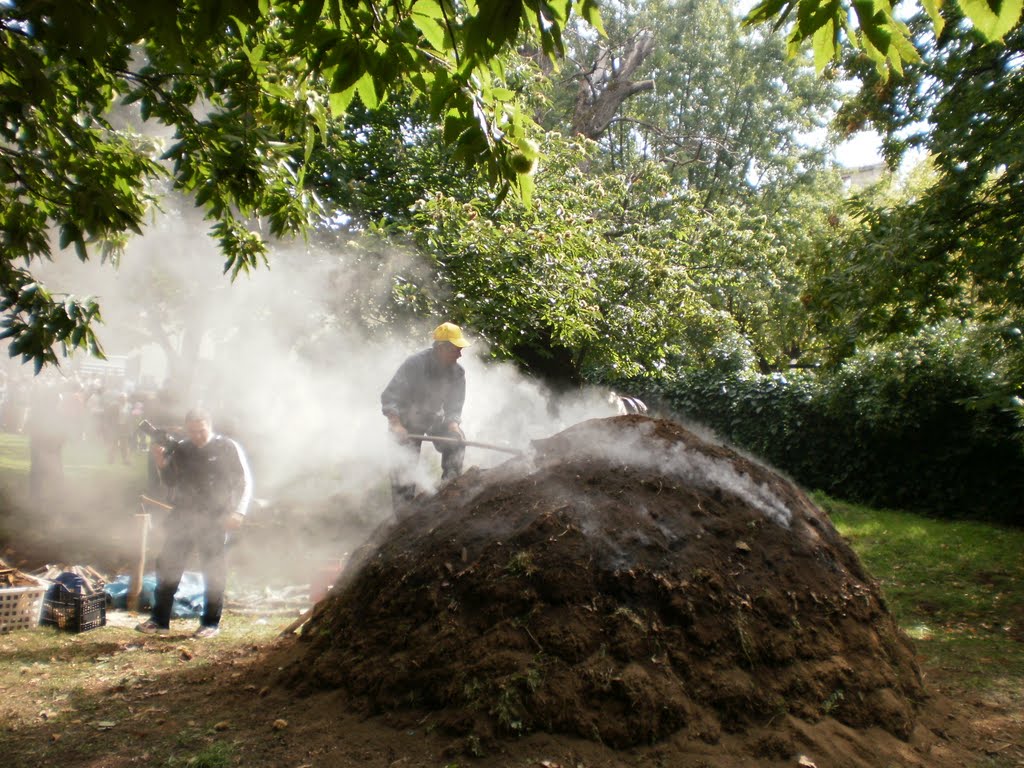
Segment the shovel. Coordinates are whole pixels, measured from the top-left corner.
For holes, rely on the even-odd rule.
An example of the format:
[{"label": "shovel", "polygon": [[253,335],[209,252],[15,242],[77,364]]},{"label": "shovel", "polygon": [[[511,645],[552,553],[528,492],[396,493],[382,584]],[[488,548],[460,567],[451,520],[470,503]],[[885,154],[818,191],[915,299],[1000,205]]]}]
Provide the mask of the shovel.
[{"label": "shovel", "polygon": [[523,455],[523,450],[492,444],[466,440],[460,438],[430,435],[418,435],[410,434],[407,439],[411,440],[428,441],[488,449],[516,455]]}]

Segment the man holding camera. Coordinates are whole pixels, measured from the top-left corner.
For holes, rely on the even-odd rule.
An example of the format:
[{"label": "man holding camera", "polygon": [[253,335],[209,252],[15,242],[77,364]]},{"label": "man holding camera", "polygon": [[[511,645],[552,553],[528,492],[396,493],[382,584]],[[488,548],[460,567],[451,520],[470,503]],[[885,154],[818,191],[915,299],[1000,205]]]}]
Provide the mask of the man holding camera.
[{"label": "man holding camera", "polygon": [[[404,505],[415,497],[416,485],[412,475],[420,453],[420,442],[408,436],[426,434],[464,440],[460,424],[466,389],[464,369],[458,364],[463,349],[469,345],[460,328],[452,323],[443,323],[433,331],[431,347],[413,355],[403,362],[381,395],[382,410],[393,437],[407,452],[401,465],[395,468],[391,475],[392,492],[396,513],[404,511]],[[466,445],[454,442],[434,442],[435,448],[441,453],[442,481],[461,475]]]},{"label": "man holding camera", "polygon": [[157,561],[157,584],[151,618],[135,627],[138,631],[148,634],[164,634],[168,632],[175,594],[188,559],[194,549],[197,553],[205,584],[204,611],[195,637],[206,638],[218,635],[227,575],[226,546],[228,534],[241,526],[252,495],[251,473],[243,451],[235,441],[214,433],[209,413],[201,409],[194,409],[185,416],[186,440],[175,440],[165,433],[154,434],[151,450],[162,481],[170,490],[169,500],[174,509],[166,517],[164,544]]}]

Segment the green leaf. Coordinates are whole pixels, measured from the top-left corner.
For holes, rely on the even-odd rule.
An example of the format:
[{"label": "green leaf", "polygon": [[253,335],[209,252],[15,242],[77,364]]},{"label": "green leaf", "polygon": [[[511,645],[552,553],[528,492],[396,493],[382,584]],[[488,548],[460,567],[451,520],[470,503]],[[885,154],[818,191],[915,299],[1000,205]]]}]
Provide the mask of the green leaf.
[{"label": "green leaf", "polygon": [[607,37],[607,32],[605,31],[599,9],[595,0],[578,0],[575,6],[576,11],[582,19],[592,26],[602,37]]},{"label": "green leaf", "polygon": [[743,21],[744,26],[750,26],[765,22],[771,19],[777,19],[774,27],[777,28],[783,23],[795,4],[794,0],[763,0],[765,1],[755,6],[746,16]]},{"label": "green leaf", "polygon": [[331,75],[331,92],[332,96],[336,93],[345,91],[352,87],[364,75],[365,71],[360,54],[361,50],[357,45],[339,46],[332,52],[332,56],[337,56],[338,62]]},{"label": "green leaf", "polygon": [[332,115],[336,120],[344,117],[355,95],[355,87],[354,85],[341,91],[333,92],[329,95],[329,103]]},{"label": "green leaf", "polygon": [[319,104],[316,104],[313,113],[314,119],[322,140],[326,141],[328,128],[327,125],[327,117],[325,112]]},{"label": "green leaf", "polygon": [[924,8],[928,14],[933,24],[935,36],[938,37],[942,32],[945,26],[945,21],[940,12],[941,8],[943,4],[943,0],[921,0]]},{"label": "green leaf", "polygon": [[1024,7],[1024,0],[958,0],[960,7],[969,18],[979,32],[989,40],[1001,40],[1009,31],[1015,27]]},{"label": "green leaf", "polygon": [[516,178],[516,182],[523,205],[528,209],[531,207],[532,200],[534,189],[534,178],[532,174],[517,174]]},{"label": "green leaf", "polygon": [[897,29],[897,33],[892,36],[891,41],[892,46],[899,54],[902,60],[913,63],[920,63],[921,59],[918,50],[907,36],[903,34],[901,30]]},{"label": "green leaf", "polygon": [[313,127],[309,126],[305,132],[304,163],[308,163],[316,144],[316,133]]},{"label": "green leaf", "polygon": [[523,6],[521,0],[480,0],[478,13],[466,22],[466,52],[472,56],[489,57],[516,38],[521,24]]},{"label": "green leaf", "polygon": [[355,87],[357,93],[364,106],[368,109],[373,110],[377,108],[380,102],[373,77],[369,72],[365,72],[360,79],[356,82]]},{"label": "green leaf", "polygon": [[303,0],[299,12],[299,19],[302,24],[308,26],[315,24],[322,14],[324,9],[325,4],[324,0]]},{"label": "green leaf", "polygon": [[862,40],[865,50],[873,59],[872,50],[881,55],[883,60],[888,59],[893,29],[889,23],[884,13],[875,11],[876,5],[870,0],[855,0],[854,7],[862,34]]},{"label": "green leaf", "polygon": [[539,5],[539,9],[547,21],[553,22],[560,27],[564,26],[568,19],[571,7],[571,0],[540,0]]},{"label": "green leaf", "polygon": [[814,55],[815,67],[819,75],[831,61],[836,57],[836,30],[833,18],[829,19],[827,23],[814,32],[812,40]]},{"label": "green leaf", "polygon": [[66,248],[81,237],[81,230],[75,225],[70,223],[66,223],[60,227],[59,244],[59,248],[62,250]]},{"label": "green leaf", "polygon": [[267,94],[276,98],[287,102],[294,101],[297,96],[296,92],[278,83],[262,81],[263,90]]},{"label": "green leaf", "polygon": [[833,0],[823,3],[818,0],[800,0],[798,8],[798,26],[801,38],[812,37],[829,22],[834,20],[836,14],[840,12],[840,5],[839,0]]},{"label": "green leaf", "polygon": [[412,9],[410,17],[413,23],[427,41],[435,50],[442,51],[446,50],[446,28],[444,24],[444,18],[440,4],[437,0],[417,0]]}]

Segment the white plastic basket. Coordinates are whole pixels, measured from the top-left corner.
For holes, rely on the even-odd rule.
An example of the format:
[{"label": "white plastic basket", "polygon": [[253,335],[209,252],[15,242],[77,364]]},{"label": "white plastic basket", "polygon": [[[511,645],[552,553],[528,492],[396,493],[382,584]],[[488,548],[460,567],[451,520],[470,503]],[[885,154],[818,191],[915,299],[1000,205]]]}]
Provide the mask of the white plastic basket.
[{"label": "white plastic basket", "polygon": [[43,601],[47,586],[37,586],[15,587],[0,589],[0,634],[16,630],[33,628],[39,625]]}]

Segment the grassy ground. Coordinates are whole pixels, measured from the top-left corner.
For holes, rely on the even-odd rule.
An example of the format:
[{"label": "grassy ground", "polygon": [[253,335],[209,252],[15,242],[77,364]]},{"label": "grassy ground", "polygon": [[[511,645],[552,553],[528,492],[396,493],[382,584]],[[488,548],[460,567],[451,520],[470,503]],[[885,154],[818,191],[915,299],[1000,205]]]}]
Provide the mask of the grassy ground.
[{"label": "grassy ground", "polygon": [[1021,590],[1024,579],[1024,530],[973,522],[931,519],[898,511],[870,509],[818,496],[815,501],[829,513],[839,531],[848,539],[870,572],[879,580],[890,609],[904,630],[913,638],[925,666],[944,673],[930,683],[959,690],[972,690],[1015,699],[1024,706],[1024,595]]},{"label": "grassy ground", "polygon": [[[65,481],[76,496],[75,489],[115,489],[120,492],[118,497],[136,495],[145,486],[146,472],[146,454],[138,451],[129,453],[127,465],[117,456],[113,462],[108,462],[106,447],[97,440],[86,439],[66,443],[62,452]],[[30,459],[28,438],[22,434],[0,433],[0,488],[9,495],[20,497],[27,496]]]},{"label": "grassy ground", "polygon": [[[173,635],[166,639],[142,637],[130,629],[138,617],[118,611],[108,626],[76,636],[45,628],[0,635],[0,755],[16,756],[10,765],[118,766],[139,763],[162,766],[298,765],[292,755],[278,760],[263,753],[277,742],[252,740],[249,719],[259,717],[264,730],[293,727],[303,703],[263,699],[265,680],[249,680],[250,665],[292,618],[227,614],[222,635],[208,643],[190,639],[195,621],[175,622]],[[818,495],[814,500],[828,513],[882,587],[892,613],[915,642],[928,687],[957,701],[969,701],[984,722],[986,750],[970,768],[1014,768],[1024,765],[1024,599],[1024,531],[976,523],[933,520],[905,513],[856,506]],[[91,490],[77,501],[90,509],[101,503],[129,506],[146,481],[143,455],[133,456],[130,465],[108,464],[101,447],[82,444],[66,451],[65,475],[75,487]],[[16,494],[27,485],[28,453],[23,436],[0,435],[0,490]],[[9,509],[0,508],[0,545],[18,546],[21,532],[4,528]],[[230,693],[226,701],[215,692]]]}]

